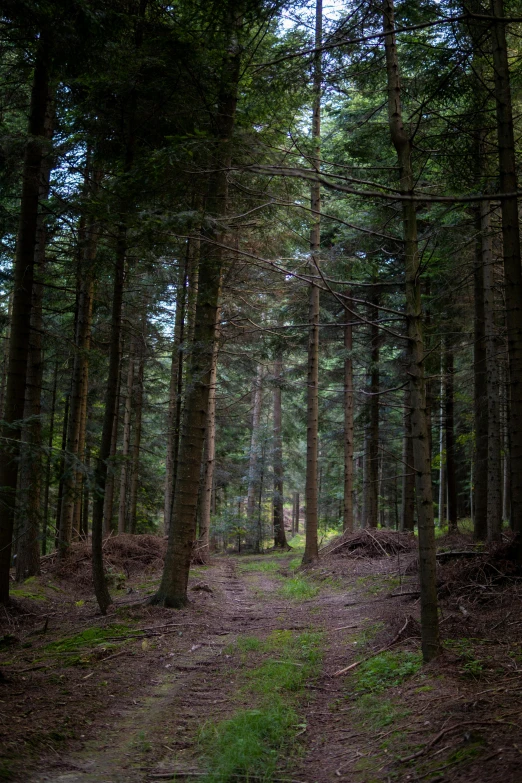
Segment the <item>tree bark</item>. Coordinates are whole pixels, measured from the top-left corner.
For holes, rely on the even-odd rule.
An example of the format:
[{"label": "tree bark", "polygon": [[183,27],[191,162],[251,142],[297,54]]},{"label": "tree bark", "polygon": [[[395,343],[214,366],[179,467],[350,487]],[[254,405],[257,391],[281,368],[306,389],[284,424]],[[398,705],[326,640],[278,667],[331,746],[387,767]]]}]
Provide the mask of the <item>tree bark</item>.
[{"label": "tree bark", "polygon": [[120,486],[118,512],[118,532],[122,533],[126,532],[126,521],[128,506],[127,499],[129,458],[131,439],[131,423],[133,392],[134,382],[135,360],[134,352],[135,348],[135,340],[131,337],[129,353],[124,414],[121,456],[122,460],[120,476]]},{"label": "tree bark", "polygon": [[403,531],[413,531],[415,524],[415,477],[413,447],[412,430],[411,394],[407,388],[404,394],[404,412],[403,416],[404,428],[403,440],[402,491],[401,519],[400,528]]},{"label": "tree bark", "polygon": [[475,450],[473,491],[474,499],[474,510],[473,519],[475,540],[485,540],[487,536],[488,478],[488,416],[485,324],[484,301],[484,281],[485,247],[483,239],[480,233],[480,215],[474,263],[474,408],[475,430]]},{"label": "tree bark", "polygon": [[169,392],[169,403],[167,423],[167,442],[164,517],[164,530],[168,535],[176,475],[177,450],[179,443],[179,435],[183,370],[183,353],[182,348],[184,337],[188,274],[189,260],[193,252],[193,240],[189,239],[187,243],[184,266],[178,270],[179,277],[176,294],[176,305],[172,351],[171,368]]},{"label": "tree bark", "polygon": [[129,522],[128,526],[129,532],[134,534],[136,532],[137,516],[137,503],[139,479],[139,469],[142,425],[143,401],[143,386],[146,348],[146,334],[147,320],[144,316],[143,330],[140,342],[140,346],[138,362],[138,369],[135,383],[134,416],[131,474],[129,504]]},{"label": "tree bark", "polygon": [[[307,444],[305,498],[305,550],[302,563],[310,563],[318,558],[318,419],[319,415],[318,384],[320,289],[312,280],[310,287],[307,392]],[[322,61],[320,49],[322,42],[322,0],[316,0],[315,41],[316,53],[314,57],[312,130],[313,156],[312,165],[319,174],[321,165],[321,105],[322,83]],[[313,182],[311,189],[311,206],[313,221],[310,235],[311,275],[316,276],[319,262],[321,231],[321,190],[319,182]]]},{"label": "tree bark", "polygon": [[445,430],[444,413],[444,391],[445,387],[444,378],[444,349],[442,345],[441,349],[440,366],[440,392],[439,415],[439,492],[438,505],[439,527],[443,526],[445,521],[446,491],[445,449],[445,443],[444,434]]},{"label": "tree bark", "polygon": [[[487,441],[486,475],[480,478],[487,483],[487,509],[486,520],[487,540],[496,541],[501,539],[502,521],[501,461],[501,433],[498,361],[494,318],[495,306],[493,280],[494,258],[490,222],[491,206],[489,202],[482,202],[481,209],[482,271],[484,318],[484,327],[486,370],[487,426]],[[478,511],[475,505],[475,518]],[[483,534],[480,540],[485,540]],[[476,474],[475,481],[479,480]]]},{"label": "tree bark", "polygon": [[14,266],[14,279],[13,302],[4,416],[0,430],[2,446],[0,450],[0,504],[2,511],[0,522],[0,603],[5,604],[9,601],[9,578],[18,475],[18,457],[20,449],[21,423],[23,419],[27,377],[35,256],[38,234],[39,201],[42,167],[47,145],[45,135],[49,101],[49,73],[45,50],[45,41],[41,39],[34,69],[27,140],[24,157],[19,225]]},{"label": "tree bark", "polygon": [[[40,573],[41,494],[43,474],[43,455],[41,407],[43,373],[44,367],[42,345],[43,323],[42,313],[44,288],[43,281],[45,270],[45,254],[47,242],[47,232],[45,208],[40,205],[37,226],[37,237],[35,251],[35,278],[33,282],[31,324],[28,360],[26,393],[20,467],[20,487],[17,499],[17,511],[19,515],[19,534],[17,544],[16,579],[19,581]],[[44,132],[49,148],[48,153],[42,160],[41,168],[39,200],[42,204],[49,197],[50,175],[52,165],[51,150],[54,120],[54,108],[51,94],[49,94]]]},{"label": "tree bark", "polygon": [[260,423],[262,404],[262,393],[263,371],[262,365],[258,365],[255,379],[253,383],[252,394],[252,424],[249,457],[249,467],[247,497],[247,536],[253,542],[255,551],[259,551],[261,543],[257,534],[258,530],[255,521],[256,490],[259,484],[258,468],[259,456],[259,445]]},{"label": "tree bark", "polygon": [[86,407],[87,397],[94,283],[92,273],[97,247],[97,228],[91,219],[85,233],[85,246],[80,250],[81,256],[78,266],[78,289],[75,345],[65,457],[65,468],[59,528],[60,532],[59,557],[67,557],[73,537],[73,524],[75,508],[80,490],[82,473],[80,464],[83,457],[82,434],[84,441]]},{"label": "tree bark", "polygon": [[274,480],[273,503],[274,548],[289,549],[286,537],[284,522],[284,487],[282,429],[282,390],[281,386],[283,377],[283,361],[282,352],[279,352],[274,363],[273,415],[273,470]]},{"label": "tree bark", "polygon": [[94,474],[94,492],[92,516],[92,564],[94,589],[101,613],[106,614],[107,608],[112,602],[107,586],[104,572],[102,547],[103,529],[104,501],[109,458],[111,453],[114,423],[117,412],[118,386],[120,372],[122,315],[126,245],[126,231],[124,226],[120,226],[115,258],[109,363],[102,434],[100,446]]},{"label": "tree bark", "polygon": [[[512,526],[519,537],[522,532],[522,275],[517,194],[518,189],[509,66],[505,22],[498,21],[492,25],[492,39],[499,164],[499,183],[501,193],[510,194],[501,200],[504,276],[504,284],[509,361],[510,401],[509,430],[510,436],[510,470]],[[503,0],[491,0],[490,9],[493,16],[500,18],[505,17]],[[522,557],[522,542],[520,548]]]},{"label": "tree bark", "polygon": [[452,346],[447,345],[445,352],[445,425],[446,447],[446,473],[448,500],[448,532],[458,532],[458,497],[455,452],[454,394],[454,356]]},{"label": "tree bark", "polygon": [[58,375],[58,361],[56,361],[54,366],[53,381],[49,419],[48,453],[46,463],[44,500],[42,518],[43,518],[42,541],[42,553],[44,556],[47,552],[48,527],[49,517],[49,495],[51,480],[51,472],[53,455],[52,454],[53,448],[55,415]]},{"label": "tree bark", "polygon": [[214,170],[210,177],[205,211],[214,218],[211,225],[206,225],[202,233],[194,338],[187,376],[187,388],[179,450],[178,467],[168,544],[161,584],[151,603],[174,607],[183,607],[188,603],[187,589],[193,546],[196,537],[197,515],[197,501],[200,483],[201,465],[207,420],[211,368],[220,295],[221,278],[225,259],[223,247],[225,236],[218,223],[227,213],[228,187],[227,170],[231,164],[231,139],[234,129],[241,56],[241,50],[237,37],[242,21],[241,6],[232,0],[227,8],[227,26],[230,33],[230,39],[223,58],[220,90],[216,115],[216,149]]},{"label": "tree bark", "polygon": [[376,528],[378,523],[379,469],[379,387],[380,380],[379,373],[380,338],[377,322],[378,316],[377,297],[373,295],[374,306],[369,307],[369,318],[371,322],[370,330],[371,336],[371,353],[369,373],[369,390],[367,431],[365,455],[366,463],[365,482],[364,493],[365,491],[364,506],[365,510],[364,527]]},{"label": "tree bark", "polygon": [[353,351],[352,326],[349,313],[345,310],[344,315],[346,322],[344,328],[344,347],[345,351],[344,366],[344,473],[343,496],[343,531],[353,532],[354,527],[353,504],[353,466],[354,444],[354,402],[352,349]]},{"label": "tree bark", "polygon": [[[427,425],[424,371],[424,346],[422,326],[420,257],[418,247],[415,203],[404,200],[402,205],[406,284],[406,309],[409,356],[409,383],[412,411],[412,427],[418,520],[421,620],[421,642],[423,658],[427,663],[439,654],[440,648],[436,582],[436,560],[429,437]],[[401,88],[395,30],[393,0],[384,0],[384,18],[385,48],[388,88],[388,110],[391,138],[397,152],[401,182],[401,192],[411,194],[414,188],[414,181],[411,156],[411,143],[403,124],[401,100]]]},{"label": "tree bark", "polygon": [[109,456],[107,460],[107,470],[104,495],[102,531],[104,536],[108,536],[113,528],[114,504],[115,474],[115,459],[117,450],[118,438],[119,415],[121,398],[121,367],[123,352],[123,340],[121,337],[119,347],[119,369],[117,377],[116,385],[114,414],[111,433],[111,438]]},{"label": "tree bark", "polygon": [[57,501],[55,513],[55,548],[58,549],[60,544],[60,521],[64,482],[65,460],[65,454],[67,442],[67,437],[69,414],[70,390],[65,394],[63,419],[62,424],[62,433],[60,459],[58,468],[59,482],[57,497]]},{"label": "tree bark", "polygon": [[[199,535],[197,547],[197,560],[204,563],[209,561],[210,528],[212,505],[212,496],[214,481],[216,432],[216,397],[217,375],[219,345],[218,337],[216,333],[213,349],[208,405],[208,418],[203,460],[203,480],[200,509]],[[219,322],[220,313],[218,308],[217,321]]]}]

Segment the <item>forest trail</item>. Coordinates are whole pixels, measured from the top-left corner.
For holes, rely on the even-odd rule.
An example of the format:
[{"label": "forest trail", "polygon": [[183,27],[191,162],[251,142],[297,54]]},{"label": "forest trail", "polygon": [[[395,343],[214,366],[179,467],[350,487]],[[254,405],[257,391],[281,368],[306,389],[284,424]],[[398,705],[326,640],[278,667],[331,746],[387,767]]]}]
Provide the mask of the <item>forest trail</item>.
[{"label": "forest trail", "polygon": [[[149,651],[139,649],[122,661],[115,660],[114,702],[93,721],[81,752],[48,757],[30,783],[135,783],[169,778],[176,779],[205,771],[198,756],[197,737],[200,728],[209,721],[219,722],[239,709],[244,696],[239,694],[233,654],[227,654],[242,637],[264,639],[272,633],[289,631],[296,638],[300,632],[315,631],[327,636],[333,628],[358,626],[368,612],[358,607],[346,607],[346,590],[322,588],[315,597],[303,599],[299,593],[306,580],[293,579],[297,596],[288,598],[281,594],[282,581],[280,574],[296,556],[291,554],[241,558],[220,558],[204,572],[203,588],[190,595],[208,596],[204,610],[196,608],[196,617],[204,618],[204,626],[194,630],[190,610],[183,613],[187,621],[186,630],[181,618],[179,635],[160,637],[155,643],[161,655],[151,655],[150,667],[143,668],[143,657]],[[342,694],[342,689],[307,682],[300,696],[300,715],[307,713],[306,721],[317,719],[321,726],[329,702]],[[128,699],[128,693],[118,693],[117,669],[133,667],[137,655],[139,659],[135,686],[136,698]],[[329,667],[347,663],[345,651],[328,660]],[[101,676],[112,697],[111,673],[106,666]],[[305,781],[313,779],[303,772]],[[314,754],[315,746],[312,741],[310,751]]]},{"label": "forest trail", "polygon": [[[158,577],[137,580],[133,595],[121,594],[106,620],[92,615],[93,604],[78,609],[93,627],[120,628],[116,652],[103,648],[103,657],[84,655],[74,665],[62,655],[62,670],[29,665],[23,678],[34,724],[46,728],[45,741],[24,740],[28,773],[16,763],[6,779],[34,783],[139,783],[161,780],[239,781],[246,779],[244,757],[229,759],[230,739],[224,728],[233,716],[289,716],[283,737],[269,740],[266,758],[274,767],[249,779],[309,783],[343,780],[349,783],[387,783],[399,781],[458,781],[518,783],[520,732],[517,722],[520,681],[516,664],[507,690],[502,679],[482,681],[479,662],[467,653],[421,668],[416,631],[417,606],[414,597],[390,598],[396,591],[408,593],[410,576],[398,583],[395,558],[322,563],[304,572],[298,569],[300,558],[295,553],[216,557],[210,566],[195,568],[191,583],[191,607],[177,612],[145,606],[143,593],[150,594]],[[407,620],[407,630],[394,646],[380,655],[374,654],[392,643]],[[334,674],[360,659],[361,665],[341,677]],[[22,695],[14,677],[7,687],[15,697]],[[462,659],[476,672],[472,678],[462,667]],[[51,642],[30,660],[38,663]],[[459,621],[457,613],[448,613],[448,624]],[[240,765],[232,775],[228,763]],[[244,742],[257,742],[250,734]],[[86,628],[84,620],[74,628]]]}]

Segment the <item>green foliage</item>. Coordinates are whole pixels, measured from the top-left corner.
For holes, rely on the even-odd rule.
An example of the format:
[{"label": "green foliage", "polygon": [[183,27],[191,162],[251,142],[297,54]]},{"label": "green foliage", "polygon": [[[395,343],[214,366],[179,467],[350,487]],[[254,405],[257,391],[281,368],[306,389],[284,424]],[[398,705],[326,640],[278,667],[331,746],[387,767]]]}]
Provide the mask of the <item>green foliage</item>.
[{"label": "green foliage", "polygon": [[420,653],[414,652],[396,652],[386,651],[361,664],[354,672],[355,688],[358,692],[380,693],[390,687],[397,686],[406,678],[418,672],[422,665],[422,657]]}]

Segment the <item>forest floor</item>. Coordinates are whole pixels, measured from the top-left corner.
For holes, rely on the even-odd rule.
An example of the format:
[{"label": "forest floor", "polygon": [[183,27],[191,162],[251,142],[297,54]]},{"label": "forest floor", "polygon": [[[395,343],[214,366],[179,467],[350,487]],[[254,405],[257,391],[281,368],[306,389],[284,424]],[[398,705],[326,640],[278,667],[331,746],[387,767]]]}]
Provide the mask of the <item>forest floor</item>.
[{"label": "forest floor", "polygon": [[59,573],[48,560],[44,574],[17,587],[14,608],[3,613],[0,643],[0,780],[34,783],[135,783],[151,781],[254,781],[388,783],[399,781],[521,783],[522,604],[517,580],[452,585],[451,595],[441,600],[444,655],[426,667],[420,664],[415,554],[377,557],[332,552],[306,571],[299,569],[300,553],[296,547],[288,553],[215,556],[210,566],[193,568],[190,585],[191,605],[181,612],[147,606],[145,600],[158,583],[157,563],[115,575],[115,602],[106,617],[100,617],[85,580]]}]

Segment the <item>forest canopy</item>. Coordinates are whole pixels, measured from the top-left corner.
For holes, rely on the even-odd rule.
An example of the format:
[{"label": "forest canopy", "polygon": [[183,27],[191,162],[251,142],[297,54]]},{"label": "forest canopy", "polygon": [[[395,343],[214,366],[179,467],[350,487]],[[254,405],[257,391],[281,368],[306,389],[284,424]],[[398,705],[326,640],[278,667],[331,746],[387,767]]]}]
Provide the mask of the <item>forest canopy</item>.
[{"label": "forest canopy", "polygon": [[8,604],[11,584],[39,573],[41,559],[52,553],[65,562],[79,540],[92,546],[93,587],[102,614],[112,602],[103,563],[103,544],[109,535],[149,533],[169,538],[162,578],[151,602],[172,608],[186,606],[188,571],[215,551],[282,549],[299,529],[306,534],[305,563],[314,562],[327,531],[384,528],[418,533],[423,659],[439,654],[434,530],[471,520],[475,541],[497,542],[509,526],[517,543],[522,530],[522,275],[519,224],[522,5],[517,0],[336,2],[265,0],[180,0],[168,5],[152,0],[4,1],[0,18],[0,419],[0,602]]}]

